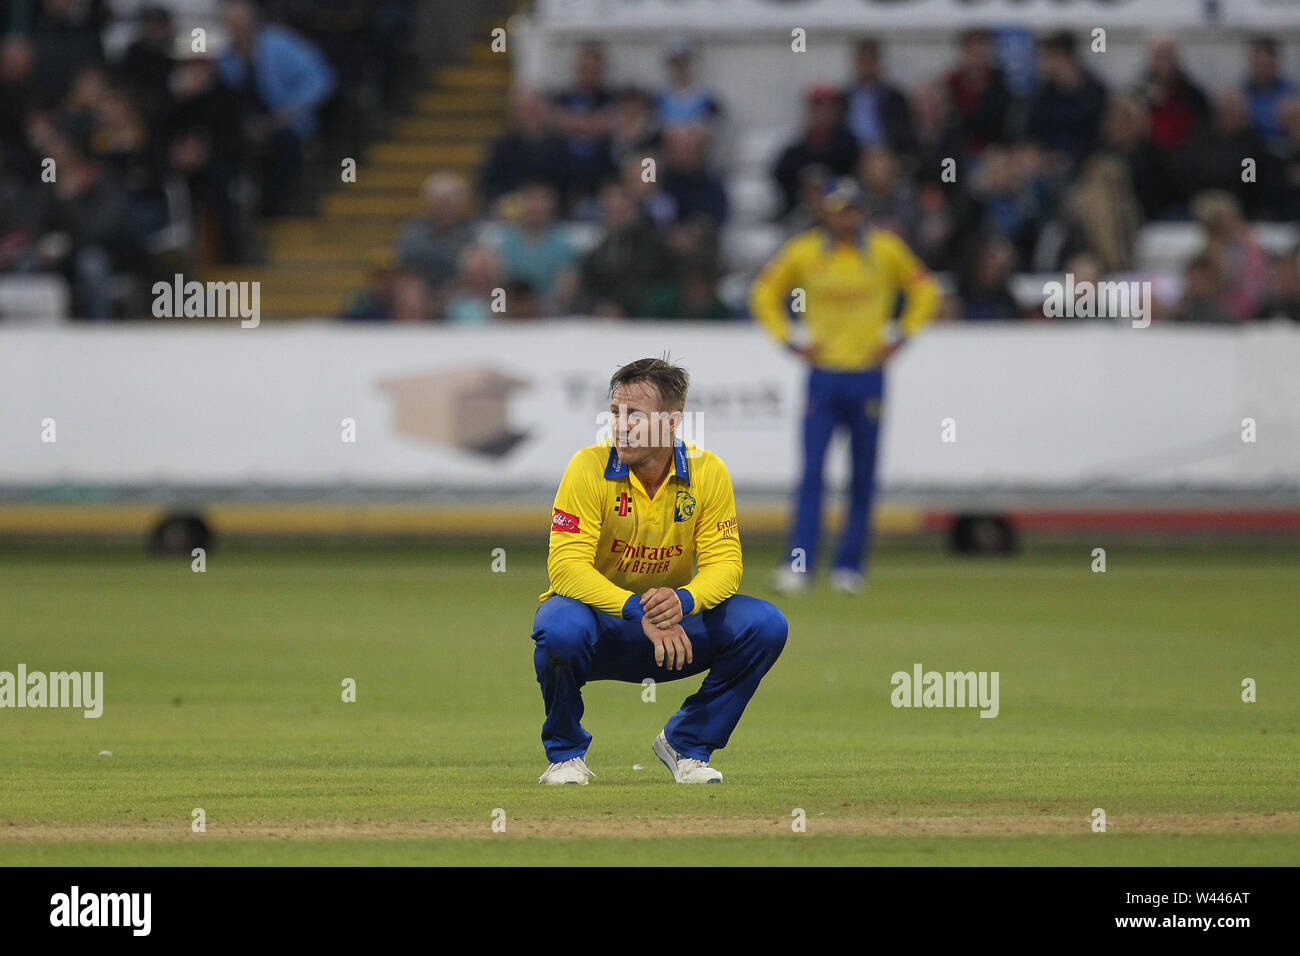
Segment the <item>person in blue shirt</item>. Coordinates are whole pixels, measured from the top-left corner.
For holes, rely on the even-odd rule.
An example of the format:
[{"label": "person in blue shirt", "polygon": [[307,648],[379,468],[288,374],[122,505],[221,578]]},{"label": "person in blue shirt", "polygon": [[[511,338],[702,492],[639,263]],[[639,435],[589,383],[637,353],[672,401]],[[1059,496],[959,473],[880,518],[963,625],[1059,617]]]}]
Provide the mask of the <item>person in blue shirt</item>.
[{"label": "person in blue shirt", "polygon": [[722,110],[717,98],[711,93],[697,85],[694,74],[694,48],[689,39],[679,37],[670,41],[666,50],[666,59],[670,83],[668,87],[658,95],[656,106],[661,124],[666,128],[682,125],[710,125],[721,116]]},{"label": "person in blue shirt", "polygon": [[265,160],[263,175],[263,214],[273,216],[282,213],[299,174],[303,144],[316,133],[318,111],[334,94],[337,84],[335,73],[323,55],[311,42],[286,27],[262,22],[256,6],[247,0],[232,0],[224,9],[224,20],[232,44],[217,63],[222,82],[244,95],[257,118],[248,125],[253,141],[262,147]]},{"label": "person in blue shirt", "polygon": [[1264,137],[1270,147],[1276,150],[1283,138],[1278,108],[1282,101],[1297,92],[1296,85],[1280,74],[1276,39],[1269,37],[1258,37],[1252,40],[1249,50],[1249,72],[1243,90],[1247,99],[1252,124],[1257,132]]},{"label": "person in blue shirt", "polygon": [[577,254],[566,237],[564,228],[555,220],[556,198],[554,189],[544,182],[532,181],[519,192],[518,220],[505,230],[500,251],[503,268],[509,279],[524,282],[539,298],[539,307],[549,315],[563,315],[577,290]]}]

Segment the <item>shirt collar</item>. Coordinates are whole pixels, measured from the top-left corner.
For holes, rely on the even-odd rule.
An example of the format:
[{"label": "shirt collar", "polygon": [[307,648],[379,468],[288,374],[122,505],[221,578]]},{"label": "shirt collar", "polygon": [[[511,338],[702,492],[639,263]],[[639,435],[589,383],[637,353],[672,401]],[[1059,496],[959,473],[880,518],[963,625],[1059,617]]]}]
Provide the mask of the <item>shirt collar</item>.
[{"label": "shirt collar", "polygon": [[[679,437],[675,437],[674,444],[674,470],[668,477],[675,475],[681,478],[689,487],[690,481],[687,450],[684,441]],[[609,457],[604,474],[605,479],[615,480],[629,477],[630,469],[618,457],[617,448],[611,445]]]}]

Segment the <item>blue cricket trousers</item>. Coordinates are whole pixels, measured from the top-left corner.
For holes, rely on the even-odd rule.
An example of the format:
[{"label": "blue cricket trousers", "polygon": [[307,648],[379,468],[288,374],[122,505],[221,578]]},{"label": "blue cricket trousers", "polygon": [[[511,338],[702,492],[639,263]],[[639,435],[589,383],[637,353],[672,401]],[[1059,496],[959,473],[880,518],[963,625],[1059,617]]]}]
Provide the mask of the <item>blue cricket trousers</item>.
[{"label": "blue cricket trousers", "polygon": [[707,761],[713,751],[724,747],[760,682],[780,654],[787,637],[787,621],[780,610],[765,600],[738,594],[710,609],[684,617],[681,624],[692,644],[693,662],[676,671],[654,663],[654,647],[645,635],[639,622],[600,612],[572,598],[554,595],[540,605],[534,617],[535,665],[546,711],[542,740],[550,763],[585,755],[592,738],[580,723],[585,709],[580,688],[591,680],[615,680],[638,683],[649,677],[659,684],[709,671],[699,690],[688,698],[664,728],[666,739],[678,754]]},{"label": "blue cricket trousers", "polygon": [[796,495],[794,524],[790,544],[792,549],[803,548],[808,572],[815,569],[820,537],[824,484],[824,464],[831,437],[838,427],[846,428],[850,436],[851,469],[850,504],[832,567],[862,572],[868,544],[884,386],[883,369],[875,368],[864,371],[832,371],[814,369],[810,372],[803,430],[803,474]]}]

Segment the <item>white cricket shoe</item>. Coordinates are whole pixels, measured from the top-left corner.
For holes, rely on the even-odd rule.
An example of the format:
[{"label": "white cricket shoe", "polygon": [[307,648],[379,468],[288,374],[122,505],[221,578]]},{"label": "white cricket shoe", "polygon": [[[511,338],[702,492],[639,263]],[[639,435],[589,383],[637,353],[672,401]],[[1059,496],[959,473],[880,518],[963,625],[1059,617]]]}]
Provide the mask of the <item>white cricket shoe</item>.
[{"label": "white cricket shoe", "polygon": [[724,779],[721,772],[709,766],[708,762],[693,758],[680,757],[668,743],[662,730],[653,743],[653,751],[668,768],[674,777],[675,782],[692,784],[699,783],[720,783]]},{"label": "white cricket shoe", "polygon": [[832,570],[831,575],[831,586],[835,591],[845,594],[854,595],[861,592],[865,576],[858,572],[851,569],[841,568]]},{"label": "white cricket shoe", "polygon": [[773,587],[779,594],[790,595],[801,593],[807,590],[809,585],[809,575],[805,572],[799,572],[787,567],[781,567],[776,570],[773,577]]},{"label": "white cricket shoe", "polygon": [[559,763],[551,763],[546,771],[539,779],[539,783],[551,785],[573,784],[580,785],[587,785],[594,773],[588,769],[581,757],[575,757]]}]

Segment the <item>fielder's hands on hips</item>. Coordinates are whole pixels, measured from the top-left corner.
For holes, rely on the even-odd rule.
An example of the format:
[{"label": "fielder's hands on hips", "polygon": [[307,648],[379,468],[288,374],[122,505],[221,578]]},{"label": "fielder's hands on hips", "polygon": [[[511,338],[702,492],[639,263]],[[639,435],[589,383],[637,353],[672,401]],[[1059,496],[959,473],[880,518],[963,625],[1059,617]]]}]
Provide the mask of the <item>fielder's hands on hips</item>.
[{"label": "fielder's hands on hips", "polygon": [[661,628],[666,629],[680,623],[683,616],[680,598],[674,589],[665,587],[649,589],[640,599],[644,615]]},{"label": "fielder's hands on hips", "polygon": [[641,621],[644,634],[655,646],[655,661],[658,666],[664,666],[671,670],[682,670],[685,664],[693,662],[693,656],[691,643],[684,630],[680,625],[673,625],[665,629],[651,622],[649,615],[643,615]]}]

